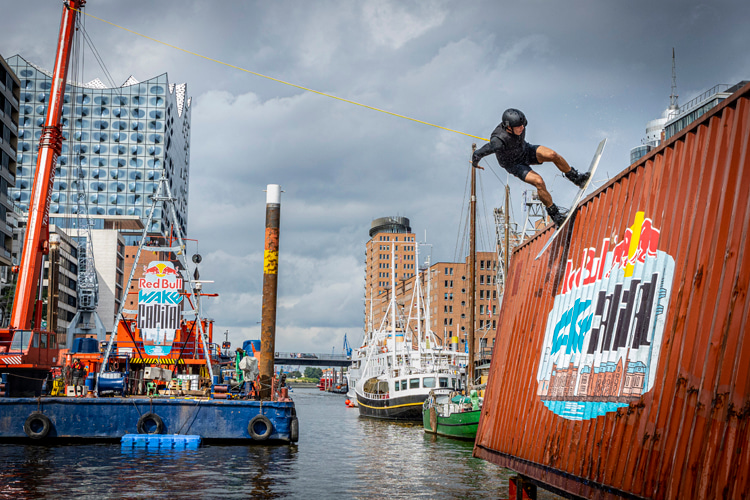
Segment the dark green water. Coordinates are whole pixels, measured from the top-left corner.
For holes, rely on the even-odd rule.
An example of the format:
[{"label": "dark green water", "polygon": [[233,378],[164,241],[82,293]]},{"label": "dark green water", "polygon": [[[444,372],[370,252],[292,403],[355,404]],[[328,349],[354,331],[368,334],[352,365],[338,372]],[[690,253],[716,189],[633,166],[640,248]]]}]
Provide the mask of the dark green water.
[{"label": "dark green water", "polygon": [[[288,498],[311,499],[347,498],[359,499],[382,498],[469,499],[507,498],[509,472],[485,461],[471,457],[472,444],[426,435],[420,425],[385,422],[360,418],[357,409],[345,408],[344,396],[321,392],[316,389],[297,389],[293,394],[300,422],[300,438],[297,446],[204,446],[196,450],[160,452],[141,450],[122,451],[119,444],[66,445],[62,446],[0,445],[0,498],[139,498],[146,499],[169,498]],[[553,498],[540,492],[539,498]]]}]

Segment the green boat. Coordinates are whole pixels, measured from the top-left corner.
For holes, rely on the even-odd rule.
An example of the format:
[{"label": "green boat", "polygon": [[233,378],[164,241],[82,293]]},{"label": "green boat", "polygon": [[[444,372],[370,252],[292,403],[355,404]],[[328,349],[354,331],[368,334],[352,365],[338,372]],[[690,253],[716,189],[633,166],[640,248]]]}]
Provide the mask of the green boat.
[{"label": "green boat", "polygon": [[476,435],[481,412],[482,401],[478,396],[476,391],[471,391],[471,397],[468,397],[445,390],[445,391],[434,391],[423,404],[423,424],[425,432],[451,438],[469,440],[473,441]]}]

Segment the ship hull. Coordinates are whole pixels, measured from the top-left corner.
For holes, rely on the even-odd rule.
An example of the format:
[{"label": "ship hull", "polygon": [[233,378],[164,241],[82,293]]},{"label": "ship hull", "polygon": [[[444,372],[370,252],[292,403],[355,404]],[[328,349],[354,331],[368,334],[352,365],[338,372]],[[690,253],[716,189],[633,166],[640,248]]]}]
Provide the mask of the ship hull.
[{"label": "ship hull", "polygon": [[[468,411],[456,413],[452,413],[448,416],[441,416],[435,407],[429,408],[425,407],[423,411],[423,424],[425,432],[451,438],[474,441],[476,436],[481,410]],[[436,414],[434,416],[430,415],[432,411]]]},{"label": "ship hull", "polygon": [[[141,433],[199,435],[205,441],[230,441],[240,445],[263,441],[295,442],[298,436],[298,425],[294,403],[290,401],[281,402],[238,400],[157,399],[126,397],[80,398],[51,397],[46,398],[0,398],[0,441],[22,440],[33,442],[47,442],[59,440],[107,440],[120,439],[123,435]],[[261,439],[251,437],[249,423],[256,415],[261,415],[270,421],[271,431]]]},{"label": "ship hull", "polygon": [[376,399],[370,398],[358,393],[357,400],[360,416],[372,418],[391,420],[414,421],[420,421],[422,405],[427,398],[427,394],[408,395],[407,396],[383,399]]}]

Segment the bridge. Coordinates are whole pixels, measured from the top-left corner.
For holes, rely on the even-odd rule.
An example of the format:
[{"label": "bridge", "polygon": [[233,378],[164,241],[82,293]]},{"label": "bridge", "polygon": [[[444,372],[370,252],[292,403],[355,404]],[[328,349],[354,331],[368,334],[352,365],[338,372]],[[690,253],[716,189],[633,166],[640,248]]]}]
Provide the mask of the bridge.
[{"label": "bridge", "polygon": [[343,354],[304,353],[275,352],[275,365],[294,365],[324,367],[347,367],[351,365],[351,357]]}]

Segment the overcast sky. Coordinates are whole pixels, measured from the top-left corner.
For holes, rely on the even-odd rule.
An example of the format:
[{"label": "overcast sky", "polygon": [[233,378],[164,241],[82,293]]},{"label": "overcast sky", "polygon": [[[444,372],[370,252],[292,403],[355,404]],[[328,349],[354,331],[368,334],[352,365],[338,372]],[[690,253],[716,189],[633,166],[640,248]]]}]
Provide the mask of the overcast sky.
[{"label": "overcast sky", "polygon": [[[680,104],[721,82],[731,84],[750,77],[750,2],[742,1],[396,1],[202,1],[88,0],[85,12],[126,28],[234,66],[479,137],[488,137],[506,107],[519,107],[528,117],[527,141],[556,149],[575,167],[585,170],[600,139],[610,139],[595,178],[597,187],[629,165],[629,149],[641,143],[647,121],[658,118],[669,103],[674,46]],[[372,219],[393,214],[408,217],[419,241],[428,240],[432,262],[461,260],[470,148],[475,139],[307,92],[176,50],[88,17],[84,26],[117,86],[131,75],[142,81],[166,72],[171,83],[186,83],[193,104],[188,232],[203,257],[200,278],[216,281],[205,288],[221,296],[207,301],[207,314],[215,319],[217,334],[229,329],[232,344],[260,336],[262,273],[266,184],[282,185],[277,350],[340,353],[345,332],[357,343],[362,337],[364,309],[364,252]],[[6,59],[16,53],[44,68],[52,70],[62,0],[26,0],[0,3],[0,52]],[[524,184],[498,168],[494,157],[487,157],[479,181],[479,206],[482,213],[480,250],[493,250],[492,207],[501,206],[506,181],[510,185],[514,219],[522,225]],[[551,164],[538,167],[558,205],[569,205],[576,191]],[[85,56],[85,79],[108,79],[90,51]]]}]

